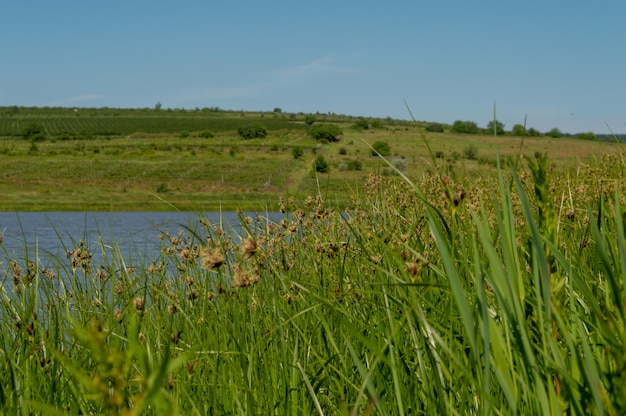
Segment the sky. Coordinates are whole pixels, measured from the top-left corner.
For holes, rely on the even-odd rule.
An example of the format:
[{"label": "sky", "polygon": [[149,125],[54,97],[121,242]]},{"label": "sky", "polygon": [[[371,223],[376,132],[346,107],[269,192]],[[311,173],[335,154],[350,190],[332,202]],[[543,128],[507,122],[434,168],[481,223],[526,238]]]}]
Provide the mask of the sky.
[{"label": "sky", "polygon": [[495,113],[508,131],[516,123],[544,131],[556,128],[568,133],[592,131],[601,134],[626,132],[626,0],[527,0],[520,2],[501,0],[394,0],[386,1],[320,0],[313,2],[283,1],[175,1],[150,0],[68,1],[0,0],[0,106],[133,107],[193,108],[214,107],[235,110],[333,113],[367,117],[410,119],[407,104],[416,120],[451,123],[457,120],[471,120],[484,128]]}]

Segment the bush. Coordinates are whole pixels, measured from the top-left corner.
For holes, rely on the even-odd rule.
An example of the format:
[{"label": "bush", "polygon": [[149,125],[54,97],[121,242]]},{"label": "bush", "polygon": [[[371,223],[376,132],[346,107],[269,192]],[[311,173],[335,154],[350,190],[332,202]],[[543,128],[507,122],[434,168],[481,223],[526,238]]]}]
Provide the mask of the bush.
[{"label": "bush", "polygon": [[386,142],[382,141],[377,141],[379,142],[374,143],[372,147],[371,154],[373,156],[389,156],[391,153],[391,149],[390,145]]},{"label": "bush", "polygon": [[578,133],[576,137],[579,139],[586,140],[597,140],[597,136],[592,132],[585,132],[581,133]]},{"label": "bush", "polygon": [[339,148],[338,153],[340,155],[346,155],[347,153],[347,152],[346,148],[342,146],[342,147]]},{"label": "bush", "polygon": [[25,139],[35,142],[38,141],[42,141],[46,139],[45,129],[42,124],[36,123],[31,123],[23,129],[20,135]]},{"label": "bush", "polygon": [[214,135],[211,131],[207,130],[203,130],[203,131],[199,133],[199,137],[204,138],[210,138],[214,137]]},{"label": "bush", "polygon": [[350,171],[361,171],[362,169],[362,162],[358,160],[352,160],[347,162],[347,169]]},{"label": "bush", "polygon": [[426,126],[425,130],[429,132],[438,132],[443,133],[444,131],[444,125],[440,123],[430,123]]},{"label": "bush", "polygon": [[435,158],[439,159],[443,159],[444,157],[444,152],[440,150],[441,151],[436,151],[435,154]]},{"label": "bush", "polygon": [[466,159],[471,160],[476,160],[478,155],[478,150],[476,146],[472,144],[469,144],[471,145],[465,147],[463,150],[463,155]]},{"label": "bush", "polygon": [[248,126],[238,128],[238,133],[240,137],[246,140],[256,138],[265,138],[267,135],[267,131],[266,127],[259,123],[254,123]]},{"label": "bush", "polygon": [[478,125],[474,122],[470,121],[466,121],[456,120],[453,125],[451,130],[456,133],[475,134],[479,132]]},{"label": "bush", "polygon": [[369,129],[369,124],[367,120],[363,118],[360,118],[353,126],[353,128],[357,130],[365,130]]},{"label": "bush", "polygon": [[339,141],[343,133],[342,129],[338,126],[331,124],[319,124],[312,126],[309,131],[309,135],[315,139],[321,141],[329,141],[327,142]]},{"label": "bush", "polygon": [[311,126],[316,120],[315,116],[308,114],[310,115],[305,116],[304,121],[307,125]]},{"label": "bush", "polygon": [[294,147],[292,151],[292,155],[294,159],[299,159],[303,156],[304,152],[302,148],[298,147]]},{"label": "bush", "polygon": [[315,160],[314,163],[314,171],[320,173],[327,173],[330,171],[330,167],[328,163],[322,155],[318,155]]}]

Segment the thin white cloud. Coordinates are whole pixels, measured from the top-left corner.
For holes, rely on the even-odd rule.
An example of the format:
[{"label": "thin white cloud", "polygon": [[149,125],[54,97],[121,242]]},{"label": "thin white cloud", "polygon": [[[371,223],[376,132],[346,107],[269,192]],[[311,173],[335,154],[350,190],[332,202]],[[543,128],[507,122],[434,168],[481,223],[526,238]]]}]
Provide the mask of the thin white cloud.
[{"label": "thin white cloud", "polygon": [[274,71],[273,76],[274,80],[277,84],[294,83],[300,82],[307,79],[329,74],[346,73],[353,72],[353,69],[346,67],[340,66],[333,57],[329,56],[314,60],[306,64],[292,67],[285,68]]},{"label": "thin white cloud", "polygon": [[301,83],[313,78],[324,76],[331,74],[349,73],[354,71],[353,69],[339,65],[336,59],[330,55],[326,57],[319,58],[305,64],[289,67],[277,69],[266,74],[265,79],[257,83],[247,85],[222,88],[203,88],[186,92],[177,97],[175,101],[182,103],[195,100],[214,99],[249,98],[257,97],[265,92],[272,89]]}]

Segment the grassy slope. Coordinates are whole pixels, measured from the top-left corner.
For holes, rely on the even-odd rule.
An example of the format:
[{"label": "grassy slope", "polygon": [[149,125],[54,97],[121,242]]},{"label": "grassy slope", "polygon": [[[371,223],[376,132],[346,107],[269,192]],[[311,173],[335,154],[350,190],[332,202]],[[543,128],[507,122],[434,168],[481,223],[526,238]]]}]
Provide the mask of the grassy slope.
[{"label": "grassy slope", "polygon": [[[391,160],[404,164],[410,177],[418,177],[426,171],[435,169],[417,129],[394,121],[377,130],[357,131],[350,129],[353,119],[339,116],[322,116],[344,126],[345,134],[341,143],[320,145],[307,136],[302,116],[231,112],[127,110],[105,109],[84,110],[72,119],[60,109],[23,109],[16,115],[0,117],[0,126],[6,126],[11,121],[18,126],[34,121],[46,126],[50,139],[36,144],[36,149],[21,138],[0,138],[0,210],[232,210],[236,209],[255,210],[275,209],[279,195],[308,196],[321,192],[331,200],[345,205],[351,190],[357,189],[368,175],[385,172],[387,165],[378,158],[371,157],[368,145],[380,140],[389,142],[392,149]],[[443,152],[444,158],[437,160],[437,168],[446,170],[450,176],[480,176],[491,170],[497,153],[504,156],[518,154],[521,138],[428,133],[433,152]],[[522,152],[531,157],[537,152],[547,152],[555,166],[571,168],[593,156],[614,152],[621,147],[617,144],[570,139],[526,138]],[[200,138],[191,128],[189,137],[181,138],[179,133],[135,133],[124,136],[74,136],[62,132],[86,127],[82,120],[92,121],[91,131],[112,129],[94,121],[108,121],[126,126],[125,131],[149,130],[146,126],[153,125],[165,130],[168,125],[174,130],[212,125],[216,137]],[[241,141],[233,127],[253,122],[285,128],[272,130],[265,140]],[[331,173],[317,178],[309,176],[315,154],[322,154],[331,164]],[[468,144],[476,145],[480,162],[453,158],[454,153],[462,155]],[[364,167],[361,171],[340,171],[339,166],[358,159]],[[298,145],[306,150],[302,160],[294,160],[290,151]],[[341,147],[347,151],[345,155],[338,154]]]}]

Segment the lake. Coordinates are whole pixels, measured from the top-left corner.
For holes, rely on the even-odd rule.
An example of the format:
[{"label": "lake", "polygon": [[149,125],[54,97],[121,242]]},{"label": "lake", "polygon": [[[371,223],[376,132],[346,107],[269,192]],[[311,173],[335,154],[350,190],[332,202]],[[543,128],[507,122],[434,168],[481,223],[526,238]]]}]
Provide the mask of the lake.
[{"label": "lake", "polygon": [[[101,258],[102,252],[113,252],[116,247],[126,260],[144,260],[156,258],[161,246],[159,235],[166,232],[175,234],[182,230],[202,230],[198,219],[200,215],[215,224],[221,224],[224,231],[241,232],[240,218],[233,212],[190,213],[186,212],[0,212],[0,234],[2,234],[2,246],[0,246],[0,261],[4,258],[18,260],[24,259],[27,253],[30,260],[35,259],[35,252],[43,263],[51,256],[65,258],[67,250],[74,248],[82,239],[90,249],[96,261]],[[282,218],[284,214],[276,213],[263,214],[273,221]],[[255,218],[257,214],[247,213],[249,215]]]}]

